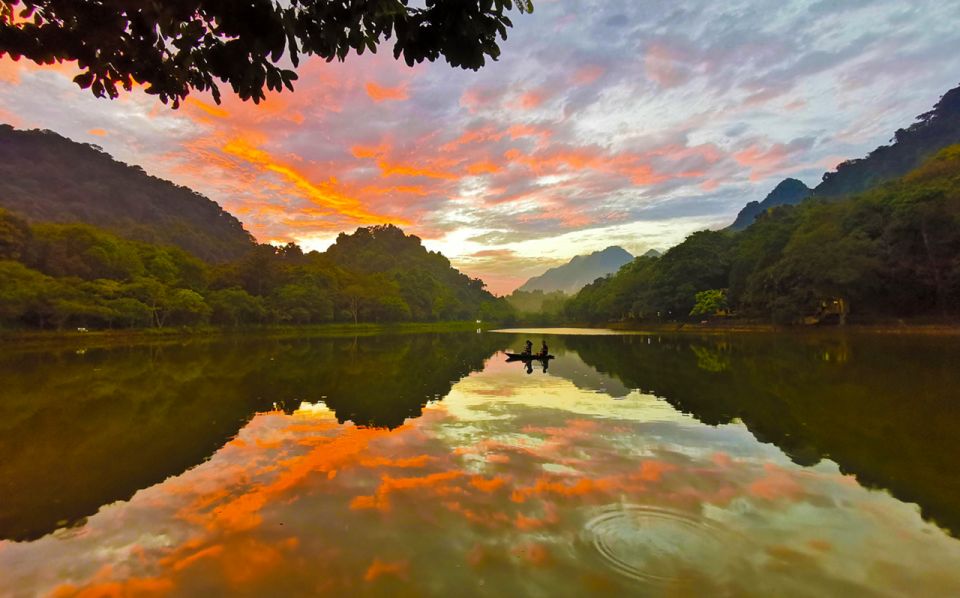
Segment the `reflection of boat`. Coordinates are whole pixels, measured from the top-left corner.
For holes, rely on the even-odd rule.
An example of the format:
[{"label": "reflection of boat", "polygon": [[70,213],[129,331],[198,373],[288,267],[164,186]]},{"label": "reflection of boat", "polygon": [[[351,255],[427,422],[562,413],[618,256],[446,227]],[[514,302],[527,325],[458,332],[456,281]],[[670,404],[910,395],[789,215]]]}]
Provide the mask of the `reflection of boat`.
[{"label": "reflection of boat", "polygon": [[555,359],[555,356],[551,355],[544,356],[537,354],[521,354],[511,353],[507,352],[507,361],[525,361],[523,362],[532,361],[547,361],[551,359]]}]

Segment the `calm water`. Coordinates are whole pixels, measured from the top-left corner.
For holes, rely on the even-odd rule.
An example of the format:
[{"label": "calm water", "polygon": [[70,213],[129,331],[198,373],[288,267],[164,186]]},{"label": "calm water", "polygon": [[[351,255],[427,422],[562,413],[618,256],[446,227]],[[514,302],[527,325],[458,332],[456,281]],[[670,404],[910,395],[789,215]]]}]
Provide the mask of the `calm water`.
[{"label": "calm water", "polygon": [[299,340],[249,340],[56,352],[0,350],[0,593],[6,595],[350,595],[457,596],[694,595],[960,595],[960,341],[936,338],[735,336],[729,337],[587,336],[568,333],[546,337],[557,359],[546,368],[506,362],[501,351],[518,349],[529,336],[538,347],[542,334],[435,334]]}]

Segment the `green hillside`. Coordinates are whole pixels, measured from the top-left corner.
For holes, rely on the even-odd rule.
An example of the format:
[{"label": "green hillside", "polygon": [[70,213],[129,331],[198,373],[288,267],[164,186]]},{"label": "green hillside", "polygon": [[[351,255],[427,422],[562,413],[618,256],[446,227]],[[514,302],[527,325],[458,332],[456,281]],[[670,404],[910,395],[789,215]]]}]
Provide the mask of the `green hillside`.
[{"label": "green hillside", "polygon": [[508,304],[485,291],[480,280],[472,280],[452,268],[444,256],[426,251],[418,239],[390,226],[363,228],[351,235],[343,235],[328,253],[304,253],[294,244],[278,247],[258,244],[238,260],[217,264],[206,263],[178,248],[122,239],[102,229],[84,224],[31,224],[0,209],[0,328],[136,328],[205,325],[232,326],[253,325],[463,320],[468,319],[505,320],[513,313]]},{"label": "green hillside", "polygon": [[629,320],[648,321],[683,320],[738,315],[784,323],[837,320],[912,317],[940,318],[960,316],[960,145],[947,147],[904,177],[843,200],[810,199],[795,206],[779,206],[761,215],[754,224],[741,233],[698,231],[658,259],[638,258],[614,276],[588,285],[566,305],[567,316],[573,320],[599,322]]},{"label": "green hillside", "polygon": [[51,131],[21,131],[0,123],[0,207],[32,222],[85,223],[104,228],[122,237],[164,245],[177,246],[206,261],[225,261],[238,258],[251,249],[255,241],[238,220],[214,202],[192,190],[146,174],[141,168],[119,162],[96,146],[74,142]]}]

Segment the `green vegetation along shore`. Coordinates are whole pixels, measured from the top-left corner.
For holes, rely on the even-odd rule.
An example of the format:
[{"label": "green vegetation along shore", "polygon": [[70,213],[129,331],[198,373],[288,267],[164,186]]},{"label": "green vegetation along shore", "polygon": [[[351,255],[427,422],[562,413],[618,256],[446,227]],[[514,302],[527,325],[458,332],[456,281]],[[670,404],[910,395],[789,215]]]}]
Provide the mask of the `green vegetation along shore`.
[{"label": "green vegetation along shore", "polygon": [[426,250],[417,239],[390,225],[358,229],[353,235],[341,234],[334,245],[324,253],[303,253],[297,245],[254,245],[241,259],[217,264],[201,261],[181,249],[124,239],[97,227],[80,224],[31,224],[7,212],[0,211],[0,326],[9,329],[118,329],[200,327],[209,325],[230,328],[258,325],[310,325],[332,323],[375,323],[504,320],[513,312],[507,303],[485,291],[483,281],[471,279],[454,269],[444,256]]},{"label": "green vegetation along shore", "polygon": [[838,322],[888,322],[896,319],[954,321],[960,316],[960,190],[960,144],[945,148],[906,176],[857,195],[837,200],[811,198],[795,206],[779,206],[763,214],[743,232],[703,231],[695,233],[659,258],[640,257],[622,268],[615,276],[596,280],[564,304],[563,319],[590,323],[696,321],[737,317],[752,321],[784,324]]}]

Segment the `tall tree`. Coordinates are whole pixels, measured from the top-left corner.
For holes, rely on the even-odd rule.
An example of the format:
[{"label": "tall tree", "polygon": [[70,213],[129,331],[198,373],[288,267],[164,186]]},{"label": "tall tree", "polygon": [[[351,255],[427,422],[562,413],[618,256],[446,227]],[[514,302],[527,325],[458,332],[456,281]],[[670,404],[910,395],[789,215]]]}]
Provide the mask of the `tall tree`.
[{"label": "tall tree", "polygon": [[280,92],[284,86],[292,91],[296,72],[302,55],[316,55],[328,60],[344,60],[349,53],[376,52],[379,45],[393,38],[393,54],[411,66],[424,60],[433,61],[442,56],[453,66],[476,70],[499,55],[498,38],[505,39],[512,24],[506,13],[516,7],[521,13],[533,11],[531,0],[428,0],[423,7],[410,6],[408,0],[249,0],[242,2],[195,0],[166,0],[133,3],[127,0],[0,0],[0,56],[25,57],[39,64],[74,59],[81,70],[74,82],[98,96],[118,97],[120,88],[130,91],[135,82],[145,84],[145,91],[176,107],[192,90],[209,91],[219,104],[220,93],[217,81],[228,84],[241,99],[264,100],[266,89]]}]

